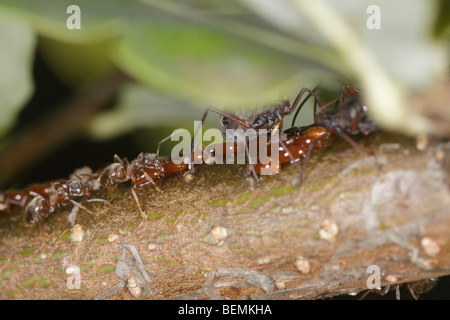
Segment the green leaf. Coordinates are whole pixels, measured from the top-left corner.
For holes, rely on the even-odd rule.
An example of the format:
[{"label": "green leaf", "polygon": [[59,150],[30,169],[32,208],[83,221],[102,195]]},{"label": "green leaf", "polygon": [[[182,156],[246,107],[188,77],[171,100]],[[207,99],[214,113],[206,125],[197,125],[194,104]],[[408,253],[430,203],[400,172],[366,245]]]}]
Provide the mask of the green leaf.
[{"label": "green leaf", "polygon": [[[135,12],[140,12],[137,8],[141,6],[129,1],[121,0],[98,0],[94,1],[80,0],[75,2],[70,0],[42,0],[38,1],[28,0],[2,0],[0,6],[9,12],[19,15],[24,18],[26,18],[38,33],[47,37],[67,42],[75,42],[79,43],[96,41],[114,36],[120,33],[120,24],[124,13],[128,12],[131,16]],[[67,20],[73,14],[71,10],[68,14],[67,10],[70,5],[77,5],[80,9],[80,13],[81,29],[69,29],[67,26]]]},{"label": "green leaf", "polygon": [[276,50],[234,36],[212,27],[181,20],[160,20],[154,19],[150,21],[140,21],[130,28],[113,53],[113,59],[123,69],[140,81],[163,92],[169,92],[181,97],[186,97],[193,105],[206,104],[221,107],[267,104],[277,99],[296,94],[301,87],[316,84],[323,75],[322,68]]},{"label": "green leaf", "polygon": [[196,108],[189,104],[182,101],[159,94],[139,84],[130,84],[122,88],[118,102],[114,109],[100,113],[91,124],[90,129],[90,133],[93,138],[100,140],[109,139],[129,132],[136,129],[143,128],[163,126],[167,123],[173,125],[177,124],[182,125],[193,125],[193,120],[198,120],[201,116]]},{"label": "green leaf", "polygon": [[[423,91],[433,86],[445,74],[449,59],[445,42],[432,41],[433,19],[436,14],[436,3],[425,0],[372,1],[368,0],[355,1],[319,0],[314,1],[292,0],[298,8],[334,47],[335,53],[339,55],[360,84],[364,92],[365,100],[374,119],[383,126],[392,130],[398,130],[411,134],[432,131],[430,122],[419,114],[412,111],[407,101],[409,95],[416,91]],[[379,7],[381,15],[381,29],[371,29],[367,27],[366,20],[370,14],[364,14],[369,6],[375,3]]]},{"label": "green leaf", "polygon": [[0,108],[1,112],[0,123],[0,137],[4,135],[8,130],[13,125],[18,114],[33,92],[32,73],[32,62],[36,39],[33,32],[25,21],[21,19],[7,16],[0,12],[0,43],[1,47],[0,54]]},{"label": "green leaf", "polygon": [[439,3],[438,17],[437,17],[435,26],[434,31],[435,35],[442,38],[450,36],[450,2],[446,0],[440,0]]}]

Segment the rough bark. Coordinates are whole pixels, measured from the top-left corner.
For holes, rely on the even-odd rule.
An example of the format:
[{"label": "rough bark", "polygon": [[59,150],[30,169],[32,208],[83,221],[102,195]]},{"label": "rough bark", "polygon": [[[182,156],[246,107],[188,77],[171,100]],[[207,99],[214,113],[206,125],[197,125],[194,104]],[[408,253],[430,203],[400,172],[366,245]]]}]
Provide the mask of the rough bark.
[{"label": "rough bark", "polygon": [[[233,299],[312,299],[366,290],[367,268],[371,265],[379,265],[381,272],[381,285],[396,284],[450,274],[450,241],[447,233],[450,228],[450,196],[445,166],[448,156],[443,145],[427,147],[425,151],[417,151],[414,140],[393,134],[382,133],[356,140],[382,163],[380,167],[338,138],[331,140],[330,145],[315,152],[307,164],[306,178],[302,186],[298,187],[299,175],[295,165],[286,165],[279,175],[265,177],[254,187],[251,178],[243,178],[243,165],[212,165],[199,168],[191,182],[182,175],[158,181],[158,186],[165,192],[159,193],[151,186],[136,190],[140,203],[149,216],[145,219],[140,217],[128,184],[120,186],[106,197],[111,200],[111,207],[91,203],[85,204],[96,212],[96,217],[80,210],[76,219],[77,227],[70,227],[66,219],[70,207],[50,217],[39,227],[27,228],[23,222],[23,213],[16,212],[0,217],[0,298],[27,299],[218,299],[222,298]],[[72,288],[78,269],[81,288]],[[82,240],[78,239],[80,226],[82,230]]]}]

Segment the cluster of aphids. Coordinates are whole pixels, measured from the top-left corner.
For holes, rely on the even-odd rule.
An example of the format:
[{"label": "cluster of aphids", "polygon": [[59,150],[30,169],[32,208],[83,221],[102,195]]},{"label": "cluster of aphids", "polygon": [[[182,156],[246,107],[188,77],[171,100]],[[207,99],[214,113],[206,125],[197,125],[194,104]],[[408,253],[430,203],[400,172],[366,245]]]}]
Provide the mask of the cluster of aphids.
[{"label": "cluster of aphids", "polygon": [[[223,133],[230,128],[253,129],[257,132],[262,129],[268,130],[267,143],[270,151],[270,135],[279,134],[279,158],[271,175],[278,173],[282,165],[289,163],[295,163],[308,157],[312,150],[322,147],[331,135],[336,134],[342,137],[359,150],[365,152],[348,136],[356,134],[367,134],[377,130],[376,126],[367,114],[367,108],[362,102],[359,91],[351,86],[343,86],[338,98],[326,105],[316,93],[320,85],[312,90],[305,88],[301,90],[292,104],[288,99],[261,112],[241,117],[225,113],[213,108],[207,108],[201,120],[203,124],[209,111],[217,113],[221,116],[221,128]],[[194,163],[209,163],[204,157],[204,153],[194,159],[194,135],[191,147],[191,154],[183,155],[181,162],[170,161],[151,153],[142,153],[134,160],[130,162],[126,159],[120,159],[116,154],[112,164],[97,172],[77,175],[73,179],[56,181],[46,184],[38,184],[29,186],[22,191],[8,191],[0,194],[0,213],[8,213],[15,207],[20,207],[25,213],[25,221],[29,225],[39,222],[63,206],[72,204],[92,214],[80,201],[100,201],[110,204],[106,200],[99,198],[93,198],[93,194],[97,194],[102,191],[110,191],[120,183],[131,182],[133,196],[142,215],[145,216],[140,205],[134,189],[139,188],[152,184],[158,191],[162,192],[155,183],[158,179],[179,173],[189,171],[194,174]],[[298,127],[293,126],[298,113],[304,104],[311,96],[315,98],[314,107],[314,123],[308,126]],[[270,166],[257,161],[248,165],[249,171],[258,182],[262,167]],[[210,158],[237,153],[239,148],[235,145],[230,149],[223,143],[223,155],[218,155],[216,151],[211,151]],[[291,129],[283,131],[282,127],[284,117],[292,113],[296,111]],[[305,94],[309,95],[301,102],[302,98]],[[221,150],[221,146],[212,150]]]},{"label": "cluster of aphids", "polygon": [[418,300],[421,294],[428,292],[434,288],[437,284],[439,278],[433,277],[431,278],[400,284],[386,286],[380,289],[374,289],[365,291],[359,299],[362,300],[364,299],[372,292],[376,293],[382,296],[386,295],[390,290],[395,290],[395,294],[396,300],[401,300],[401,295],[400,293],[402,288],[407,290],[413,299]]}]

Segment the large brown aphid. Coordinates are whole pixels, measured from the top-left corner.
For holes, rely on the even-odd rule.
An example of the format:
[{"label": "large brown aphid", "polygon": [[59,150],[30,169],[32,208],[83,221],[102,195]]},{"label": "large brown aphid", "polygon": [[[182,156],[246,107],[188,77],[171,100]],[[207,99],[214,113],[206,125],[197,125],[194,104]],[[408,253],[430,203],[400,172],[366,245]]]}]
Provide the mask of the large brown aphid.
[{"label": "large brown aphid", "polygon": [[[289,115],[299,106],[299,109],[306,102],[311,95],[317,96],[313,94],[318,90],[321,85],[321,83],[312,90],[305,88],[301,89],[293,103],[291,105],[290,100],[285,100],[267,107],[263,111],[255,113],[249,113],[241,115],[232,115],[211,107],[206,109],[201,119],[202,124],[203,124],[209,111],[214,112],[220,115],[220,123],[223,136],[227,139],[226,132],[227,129],[242,129],[245,131],[252,128],[257,134],[261,130],[265,130],[272,131],[272,134],[279,134],[282,130],[284,118]],[[198,128],[197,129],[192,140],[191,149],[191,163],[190,167],[192,172],[194,171],[193,160],[194,141],[197,134]],[[283,140],[279,140],[281,146],[288,154],[292,162],[295,162],[295,157],[290,153],[289,148],[285,145]],[[249,137],[245,135],[243,143],[247,159],[251,163],[249,158],[248,141]],[[252,164],[250,164],[250,169],[256,181],[259,181],[258,175]],[[310,93],[301,104],[300,101],[305,93]]]},{"label": "large brown aphid", "polygon": [[39,189],[35,187],[27,191],[27,202],[25,206],[25,222],[30,225],[39,222],[63,206],[70,204],[72,204],[82,209],[91,214],[95,214],[93,212],[78,202],[72,199],[72,197],[83,197],[89,202],[97,201],[109,204],[108,200],[94,198],[90,200],[91,194],[90,188],[80,180],[76,179],[72,179],[70,180],[62,180],[51,182],[50,188],[46,187],[44,190],[45,185],[41,185],[40,189],[47,191],[41,193],[34,191]]},{"label": "large brown aphid", "polygon": [[151,183],[160,192],[162,192],[156,185],[154,181],[158,179],[163,175],[165,160],[160,158],[156,154],[146,153],[141,153],[137,158],[130,163],[125,157],[122,161],[116,154],[114,157],[114,163],[105,168],[100,175],[100,184],[102,188],[109,188],[114,187],[118,184],[131,181],[132,186],[131,191],[141,214],[146,217],[141,207],[136,193],[134,189],[142,187]]},{"label": "large brown aphid", "polygon": [[384,287],[380,290],[372,289],[373,290],[368,290],[358,299],[364,299],[369,293],[374,292],[378,294],[383,296],[387,294],[391,290],[395,290],[396,299],[400,301],[401,295],[401,290],[402,288],[406,289],[415,300],[418,300],[421,294],[425,293],[433,289],[437,284],[438,278],[430,278],[417,281],[409,282],[401,284],[393,285],[389,285]]}]

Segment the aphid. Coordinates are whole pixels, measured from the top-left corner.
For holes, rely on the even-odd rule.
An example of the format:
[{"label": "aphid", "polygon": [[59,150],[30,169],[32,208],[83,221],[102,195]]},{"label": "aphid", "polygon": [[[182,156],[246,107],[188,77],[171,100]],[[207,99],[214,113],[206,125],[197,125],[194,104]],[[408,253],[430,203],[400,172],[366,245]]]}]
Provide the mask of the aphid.
[{"label": "aphid", "polygon": [[[235,155],[238,149],[238,144],[228,144],[224,143],[222,144],[210,145],[205,149],[196,147],[196,149],[193,154],[194,156],[194,161],[195,165],[206,164],[210,164],[214,162],[217,158],[231,155]],[[184,172],[188,169],[191,162],[191,154],[185,154],[183,155],[179,155],[176,160],[166,161],[163,165],[163,173],[164,177]],[[158,156],[161,144],[170,139],[174,134],[174,133],[159,142],[156,155]]]},{"label": "aphid", "polygon": [[[312,94],[316,97],[315,93],[320,87],[323,84],[321,83],[312,90],[308,88],[302,88],[293,103],[291,105],[289,100],[284,100],[279,103],[274,104],[257,113],[250,113],[244,114],[240,117],[228,114],[224,112],[211,107],[207,108],[202,118],[202,124],[210,110],[220,115],[221,130],[224,135],[227,129],[236,129],[241,128],[245,130],[248,129],[253,129],[257,130],[264,129],[270,130],[271,129],[282,131],[283,118],[291,114],[299,105],[300,109]],[[305,93],[309,93],[308,97],[300,104],[301,99]]]},{"label": "aphid", "polygon": [[[316,98],[314,105],[314,126],[323,128],[328,131],[330,136],[336,134],[340,136],[365,156],[371,156],[348,135],[353,135],[362,134],[366,135],[375,132],[378,128],[371,118],[367,113],[368,109],[361,101],[360,91],[352,86],[347,85],[342,87],[339,98],[335,100],[335,107],[327,111],[326,108],[329,104],[325,105],[314,93],[312,93]],[[298,134],[303,128],[292,127],[284,132],[290,134]],[[316,112],[317,103],[319,103],[320,109]],[[297,112],[301,109],[299,108]]]},{"label": "aphid", "polygon": [[7,200],[5,193],[1,192],[3,193],[0,193],[0,213],[8,213],[10,212],[12,207],[10,203]]},{"label": "aphid", "polygon": [[104,169],[102,171],[99,178],[101,188],[114,186],[117,184],[125,182],[130,180],[130,178],[127,174],[127,167],[129,163],[127,158],[121,159],[116,155],[114,155],[114,162]]},{"label": "aphid", "polygon": [[[254,129],[257,133],[263,129],[272,131],[272,134],[279,133],[282,129],[284,117],[291,114],[296,108],[305,93],[309,93],[309,96],[300,104],[300,108],[306,101],[322,84],[320,84],[312,90],[305,88],[301,89],[293,103],[291,104],[289,100],[285,100],[279,103],[270,106],[261,112],[251,114],[247,114],[239,116],[226,113],[212,107],[208,107],[205,111],[201,119],[201,123],[203,124],[207,115],[210,111],[214,112],[220,115],[220,120],[222,133],[226,139],[226,129],[233,129],[235,130],[240,128],[245,131],[249,129]],[[245,137],[244,142],[244,148],[248,161],[249,159],[247,140],[249,137]],[[250,168],[256,181],[259,181],[258,175],[251,164]],[[191,143],[191,153],[193,154],[194,141],[199,128],[197,128]],[[190,166],[191,172],[194,172],[193,158],[192,156]],[[281,145],[289,153],[288,148],[283,145],[283,141],[279,140]],[[290,155],[291,160],[294,161],[293,155]]]},{"label": "aphid", "polygon": [[127,174],[130,178],[135,189],[146,185],[150,183],[160,192],[162,192],[156,185],[154,181],[160,178],[163,174],[163,166],[166,161],[163,159],[158,157],[154,154],[148,153],[142,153],[127,166]]},{"label": "aphid", "polygon": [[[292,104],[291,104],[289,100],[285,100],[270,106],[261,112],[236,116],[238,115],[232,115],[212,107],[208,107],[203,114],[201,121],[202,125],[205,121],[206,117],[210,111],[214,112],[220,115],[221,130],[226,139],[226,129],[237,129],[241,128],[245,131],[249,129],[254,129],[258,134],[258,131],[263,129],[272,131],[272,135],[282,130],[284,117],[291,114],[295,109],[306,92],[313,93],[323,84],[320,84],[312,90],[306,88],[302,88]],[[193,154],[194,141],[199,129],[198,127],[191,142],[191,153]],[[192,172],[194,172],[193,159],[192,157],[190,167]],[[244,144],[244,148],[247,153],[247,143],[245,139]],[[256,173],[252,170],[255,180],[258,181]]]},{"label": "aphid", "polygon": [[[375,131],[378,128],[367,114],[367,107],[362,104],[358,90],[350,86],[344,86],[341,90],[340,96],[336,100],[336,104],[334,108],[330,110],[324,110],[326,106],[320,98],[313,91],[309,93],[315,97],[314,110],[315,108],[314,124],[306,127],[293,127],[284,131],[285,136],[281,135],[279,151],[279,164],[273,172],[273,174],[279,173],[281,164],[298,162],[301,159],[305,159],[304,164],[305,164],[312,150],[322,147],[331,135],[336,134],[342,137],[358,150],[366,156],[370,156],[363,149],[350,138],[347,134],[368,134]],[[259,163],[254,166],[255,173],[259,175],[263,165]],[[304,103],[304,101],[298,108],[295,116],[297,115]],[[317,102],[320,106],[320,110],[316,112]],[[273,163],[265,164],[266,169]],[[303,170],[301,170],[301,179],[303,179]]]},{"label": "aphid", "polygon": [[[367,156],[369,155],[347,135],[349,134],[354,135],[362,134],[366,135],[375,132],[378,128],[378,127],[367,113],[368,107],[362,103],[360,91],[352,86],[346,85],[341,88],[340,96],[336,101],[334,108],[326,110],[327,105],[324,105],[322,101],[317,97],[314,106],[314,126],[323,127],[330,131],[330,134],[337,134],[343,138],[354,147]],[[320,103],[320,108],[318,112],[316,112],[316,102]],[[297,112],[301,109],[299,108]]]},{"label": "aphid", "polygon": [[315,124],[338,131],[345,131],[346,133],[354,135],[361,134],[367,135],[376,131],[378,127],[373,121],[371,117],[367,114],[368,108],[362,101],[360,91],[352,86],[347,85],[342,87],[339,99],[336,103],[335,109],[329,110],[325,110],[316,114]]},{"label": "aphid", "polygon": [[34,192],[44,197],[48,197],[52,192],[53,191],[51,185],[52,184],[33,184],[29,186],[28,186],[24,189],[25,193]]},{"label": "aphid", "polygon": [[162,192],[155,184],[154,180],[159,179],[162,175],[163,177],[165,160],[159,157],[155,154],[147,153],[141,153],[137,158],[130,163],[125,157],[122,161],[116,154],[114,157],[114,163],[110,165],[102,171],[99,177],[101,188],[115,186],[120,183],[131,181],[132,187],[131,192],[142,215],[146,216],[142,210],[136,193],[134,189],[142,187],[151,183],[160,192]]},{"label": "aphid", "polygon": [[69,179],[73,180],[78,179],[92,191],[96,191],[100,190],[100,175],[102,171],[103,170],[98,170],[97,172],[93,172],[93,171],[90,167],[86,166],[84,166],[84,167],[76,169],[69,177]]},{"label": "aphid", "polygon": [[396,298],[398,300],[400,300],[400,296],[401,288],[406,288],[411,295],[415,300],[419,300],[420,294],[425,293],[429,291],[434,288],[437,284],[438,278],[430,278],[422,280],[410,282],[405,283],[392,286],[390,285],[386,286],[381,290],[371,289],[373,290],[368,290],[358,299],[363,300],[370,292],[374,292],[378,294],[383,296],[387,294],[393,287],[395,288]]},{"label": "aphid", "polygon": [[24,191],[20,190],[11,190],[0,194],[0,213],[8,213],[16,207],[24,208],[30,196],[29,192],[33,192],[47,198],[51,192],[51,187],[47,184],[33,184],[33,185],[26,187]]},{"label": "aphid", "polygon": [[25,221],[28,225],[32,225],[42,220],[51,214],[55,210],[49,206],[48,200],[43,197],[32,191],[28,193],[32,197],[26,206],[25,211]]},{"label": "aphid", "polygon": [[[95,214],[84,206],[70,197],[83,197],[89,202],[97,201],[109,204],[108,200],[94,198],[94,199],[86,199],[92,197],[89,187],[81,182],[80,180],[74,179],[70,180],[62,180],[51,182],[50,187],[51,191],[47,192],[47,188],[43,189],[45,185],[41,185],[39,189],[46,190],[44,194],[35,191],[31,188],[27,191],[28,195],[28,200],[25,209],[25,222],[30,225],[39,222],[51,214],[57,209],[70,203],[82,209],[91,214]],[[34,190],[38,190],[38,188],[34,188]]]},{"label": "aphid", "polygon": [[[265,164],[259,162],[254,165],[254,171],[259,175],[264,167],[266,170],[265,175],[271,175],[279,173],[281,169],[281,165],[289,163],[295,163],[303,159],[307,159],[312,150],[322,147],[330,135],[329,131],[322,127],[308,126],[310,127],[305,127],[300,131],[296,132],[296,134],[283,138],[284,144],[279,146],[278,163],[272,163],[272,158],[269,163]],[[268,143],[268,154],[271,154],[271,145]],[[303,171],[302,169],[301,174],[303,179]],[[268,171],[271,167],[273,171]]]},{"label": "aphid", "polygon": [[7,213],[15,207],[23,207],[25,204],[28,198],[28,196],[27,192],[15,190],[13,191],[8,191],[2,195],[2,203],[4,203],[5,211]]}]

